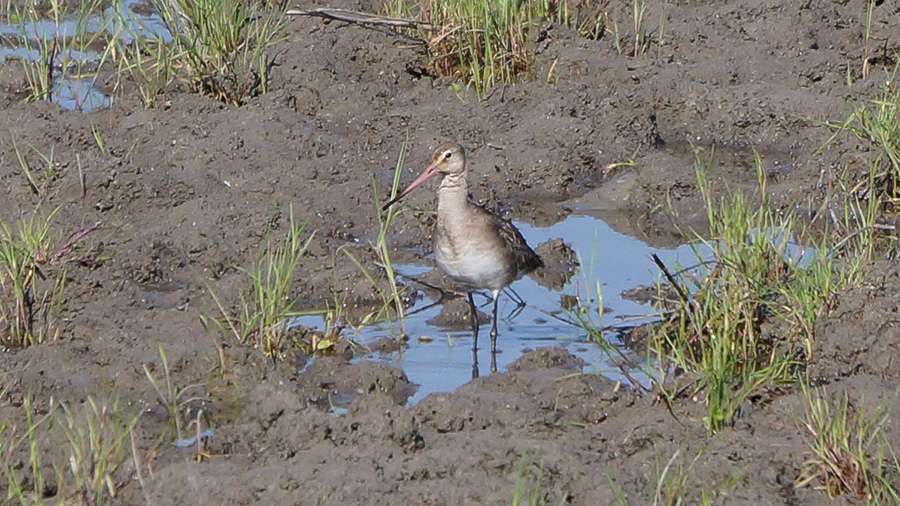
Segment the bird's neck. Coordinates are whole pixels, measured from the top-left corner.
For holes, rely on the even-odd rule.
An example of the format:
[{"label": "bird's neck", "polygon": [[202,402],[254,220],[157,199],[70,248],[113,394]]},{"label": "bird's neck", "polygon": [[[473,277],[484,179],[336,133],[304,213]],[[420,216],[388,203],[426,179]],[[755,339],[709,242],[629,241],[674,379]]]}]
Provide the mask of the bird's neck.
[{"label": "bird's neck", "polygon": [[468,207],[468,194],[466,173],[461,174],[450,174],[443,177],[438,192],[438,216],[463,216]]}]

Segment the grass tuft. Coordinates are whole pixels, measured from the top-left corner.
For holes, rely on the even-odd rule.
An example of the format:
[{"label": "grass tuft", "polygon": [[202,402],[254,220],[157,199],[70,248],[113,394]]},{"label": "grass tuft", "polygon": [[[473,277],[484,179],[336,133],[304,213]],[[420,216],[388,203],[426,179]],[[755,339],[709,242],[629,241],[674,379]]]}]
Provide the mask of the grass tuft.
[{"label": "grass tuft", "polygon": [[698,265],[695,269],[682,271],[677,279],[671,278],[682,298],[676,305],[674,317],[663,323],[655,337],[654,347],[668,351],[672,359],[686,370],[698,373],[697,392],[705,391],[709,411],[704,421],[713,434],[729,424],[739,406],[755,389],[764,384],[789,380],[795,357],[776,352],[776,343],[762,334],[761,323],[776,312],[778,293],[788,284],[793,272],[799,268],[789,249],[794,223],[793,216],[773,212],[762,184],[758,204],[751,203],[741,192],[720,200],[713,197],[708,179],[702,170],[697,170],[698,183],[706,203],[710,228],[710,240],[700,239],[701,248],[695,248]]},{"label": "grass tuft", "polygon": [[79,416],[63,404],[61,425],[68,442],[68,469],[71,474],[71,494],[79,499],[80,504],[89,505],[97,505],[105,503],[107,497],[114,498],[119,486],[115,479],[116,473],[128,457],[131,448],[130,437],[140,415],[127,413],[121,408],[117,397],[101,400],[88,397],[88,408]]},{"label": "grass tuft", "polygon": [[151,108],[158,106],[168,87],[175,81],[179,70],[185,67],[182,62],[186,56],[185,49],[173,43],[173,38],[167,29],[156,26],[147,26],[126,7],[121,5],[116,8],[117,22],[115,43],[111,45],[114,51],[114,60],[116,64],[116,90],[121,89],[122,84],[129,76],[136,87],[144,107]]},{"label": "grass tuft", "polygon": [[602,11],[606,3],[587,0],[505,0],[490,2],[475,0],[435,0],[424,2],[409,0],[390,0],[385,3],[383,10],[391,17],[415,18],[429,26],[429,30],[421,29],[419,35],[427,42],[429,71],[437,75],[450,76],[473,88],[478,96],[483,98],[494,85],[513,83],[523,76],[529,76],[533,69],[536,43],[541,31],[540,22],[545,20],[563,23],[577,28],[583,35],[597,39],[603,31]]},{"label": "grass tuft", "polygon": [[297,310],[297,296],[291,296],[291,286],[300,262],[314,236],[305,232],[306,223],[296,223],[291,207],[288,234],[280,241],[268,240],[259,258],[250,269],[245,271],[250,279],[252,290],[250,298],[242,296],[236,315],[227,310],[214,291],[209,290],[222,316],[216,319],[201,317],[204,327],[208,329],[211,322],[233,334],[240,342],[259,348],[266,357],[276,358],[283,352],[282,345],[289,331],[290,319],[305,313]]},{"label": "grass tuft", "polygon": [[[517,468],[515,484],[511,501],[511,506],[545,506],[550,504],[551,491],[544,488],[544,467],[543,462],[535,462],[534,457],[531,453],[527,452],[520,457]],[[564,505],[568,502],[567,494],[561,494],[560,502],[552,504]]]},{"label": "grass tuft", "polygon": [[871,410],[867,409],[864,399],[856,407],[846,392],[834,402],[827,400],[824,390],[820,393],[803,384],[802,392],[806,402],[805,419],[798,424],[813,455],[807,462],[795,486],[800,487],[817,480],[830,498],[845,494],[875,504],[900,502],[900,493],[890,475],[897,477],[898,465],[896,457],[884,433],[890,413],[887,404],[882,404]]},{"label": "grass tuft", "polygon": [[[702,161],[698,159],[696,176],[700,192],[706,204],[710,229],[707,238],[696,233],[695,265],[684,269],[671,269],[654,256],[671,291],[659,285],[659,294],[675,292],[677,298],[665,302],[658,325],[653,328],[645,364],[636,364],[606,340],[599,283],[596,297],[600,302],[596,318],[581,300],[591,301],[591,293],[562,310],[573,324],[587,331],[591,340],[596,341],[634,385],[641,386],[631,375],[631,370],[641,370],[669,402],[681,391],[669,391],[666,378],[676,365],[693,379],[693,395],[706,401],[707,413],[703,420],[711,434],[731,425],[743,404],[760,388],[796,382],[813,353],[814,321],[834,307],[838,293],[864,280],[867,266],[875,258],[875,221],[881,205],[877,196],[861,200],[843,187],[843,218],[832,212],[828,228],[816,234],[793,213],[774,208],[767,195],[765,173],[758,169],[759,190],[748,196],[741,192],[730,192],[723,197],[715,195]],[[765,328],[784,329],[788,332],[770,332]]]},{"label": "grass tuft", "polygon": [[855,107],[851,115],[838,127],[839,131],[846,129],[862,140],[868,141],[876,150],[877,154],[872,166],[876,189],[887,198],[886,203],[894,210],[900,209],[900,89],[892,84],[897,72],[898,66],[883,87],[879,98]]},{"label": "grass tuft", "polygon": [[34,215],[19,221],[16,225],[0,222],[0,338],[6,346],[23,347],[39,344],[54,339],[60,330],[54,326],[65,283],[65,265],[58,266],[55,273],[50,273],[47,269],[53,258],[51,247],[56,238],[51,222],[55,211],[45,218]]},{"label": "grass tuft", "polygon": [[[707,206],[710,239],[699,239],[701,247],[695,248],[697,265],[674,275],[667,271],[668,281],[680,295],[672,313],[657,330],[651,345],[687,371],[698,375],[694,393],[703,393],[709,410],[704,420],[711,434],[731,425],[741,405],[755,391],[764,386],[793,382],[812,353],[813,321],[833,305],[835,294],[862,278],[864,261],[872,258],[871,224],[874,218],[872,201],[867,209],[861,203],[846,202],[845,228],[858,227],[857,231],[836,244],[829,242],[829,234],[815,235],[803,227],[794,214],[773,208],[766,193],[764,172],[759,171],[759,193],[749,198],[739,191],[722,198],[714,197],[710,183],[703,169],[697,169],[698,184]],[[776,337],[763,331],[763,322],[787,322],[791,335]]]},{"label": "grass tuft", "polygon": [[154,89],[167,82],[171,74],[170,64],[185,71],[192,88],[199,93],[210,95],[223,102],[240,105],[253,96],[267,91],[269,72],[276,59],[269,53],[273,45],[283,40],[278,34],[285,25],[284,3],[273,6],[265,2],[249,2],[238,0],[151,0],[151,4],[159,13],[173,41],[169,46],[158,39],[142,46],[150,57],[143,61],[138,53],[131,53],[129,68],[133,68],[148,86],[142,93],[146,101],[152,101]]},{"label": "grass tuft", "polygon": [[[45,456],[40,445],[45,438],[48,427],[52,425],[53,409],[37,417],[32,397],[23,398],[22,409],[25,419],[21,433],[17,424],[7,419],[0,422],[0,453],[6,457],[2,460],[0,470],[7,485],[7,499],[15,501],[22,505],[37,504],[43,497],[55,494],[56,485],[51,478],[45,475]],[[25,454],[19,460],[21,466],[16,466],[11,456]]]},{"label": "grass tuft", "polygon": [[[626,35],[622,33],[617,20],[613,19],[609,22],[615,47],[619,54],[627,54],[632,57],[636,57],[645,53],[651,48],[654,41],[653,34],[648,28],[647,18],[648,10],[645,0],[632,0],[632,28],[633,32],[631,44],[626,43]],[[660,48],[663,44],[667,14],[663,10],[660,15],[656,29],[656,44]]]},{"label": "grass tuft", "polygon": [[79,411],[51,403],[47,410],[40,414],[31,397],[24,397],[22,404],[22,416],[25,420],[20,424],[8,418],[0,419],[0,452],[4,457],[0,462],[0,472],[7,489],[7,503],[24,505],[49,504],[77,504],[98,506],[109,503],[121,485],[127,481],[122,470],[131,448],[130,441],[140,415],[120,406],[118,398],[114,396],[100,400],[90,397]]},{"label": "grass tuft", "polygon": [[[397,335],[392,316],[392,312],[398,319],[401,326],[399,334],[405,335],[405,326],[404,317],[405,309],[401,286],[397,282],[396,274],[390,256],[390,250],[387,239],[388,231],[393,220],[402,210],[402,206],[391,206],[385,210],[381,210],[380,206],[382,201],[378,195],[377,184],[373,182],[374,198],[379,229],[375,243],[369,243],[376,255],[378,264],[384,271],[388,284],[387,291],[377,282],[374,275],[368,271],[361,261],[354,256],[347,248],[343,248],[344,252],[363,274],[366,279],[370,282],[381,300],[381,305],[372,313],[365,316],[361,324],[367,324],[372,322],[386,320],[390,327],[390,335]],[[400,181],[408,148],[408,142],[404,142],[399,153],[395,166],[389,199],[393,199],[400,192]]]},{"label": "grass tuft", "polygon": [[157,380],[152,368],[149,364],[142,364],[145,375],[157,393],[159,402],[166,408],[177,442],[185,440],[183,413],[187,412],[191,404],[196,401],[205,400],[203,396],[189,396],[188,392],[201,388],[203,384],[197,384],[181,387],[174,382],[171,376],[171,371],[164,348],[160,343],[158,347],[164,382]]}]

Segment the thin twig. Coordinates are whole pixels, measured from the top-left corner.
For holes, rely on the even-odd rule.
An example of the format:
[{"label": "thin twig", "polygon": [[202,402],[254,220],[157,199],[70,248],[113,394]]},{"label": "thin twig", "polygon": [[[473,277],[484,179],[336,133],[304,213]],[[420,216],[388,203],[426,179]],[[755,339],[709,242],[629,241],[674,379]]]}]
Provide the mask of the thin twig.
[{"label": "thin twig", "polygon": [[285,12],[286,15],[303,16],[312,16],[358,24],[364,24],[384,26],[388,26],[396,28],[418,28],[426,30],[439,30],[438,26],[428,23],[413,20],[387,17],[372,14],[341,9],[325,8],[316,8],[308,10],[296,9],[290,9]]},{"label": "thin twig", "polygon": [[656,253],[652,253],[651,256],[654,261],[660,269],[670,284],[675,289],[679,296],[686,305],[692,306],[691,300],[683,290],[681,286],[670,272],[667,267],[662,261]]},{"label": "thin twig", "polygon": [[92,225],[80,231],[73,234],[72,235],[64,246],[57,251],[53,256],[53,260],[57,261],[70,251],[74,245],[88,234],[96,229],[100,226],[101,222],[97,221]]},{"label": "thin twig", "polygon": [[[449,290],[443,288],[423,281],[413,276],[409,276],[394,270],[394,274],[399,277],[439,292],[441,295],[440,301],[450,298],[459,297],[464,295],[457,291]],[[386,266],[383,263],[375,261],[375,265],[383,269],[387,272]]]}]

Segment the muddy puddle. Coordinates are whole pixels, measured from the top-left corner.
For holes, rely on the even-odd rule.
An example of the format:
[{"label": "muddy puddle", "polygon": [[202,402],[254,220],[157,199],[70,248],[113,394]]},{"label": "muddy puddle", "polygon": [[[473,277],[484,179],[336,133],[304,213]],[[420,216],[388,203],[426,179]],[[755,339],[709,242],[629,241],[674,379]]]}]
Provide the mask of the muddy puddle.
[{"label": "muddy puddle", "polygon": [[[626,380],[599,343],[591,341],[588,332],[572,323],[565,309],[578,301],[596,325],[607,329],[603,334],[608,343],[628,353],[622,346],[621,332],[631,326],[653,321],[658,313],[645,298],[628,297],[627,292],[639,287],[649,287],[647,291],[656,293],[652,287],[658,279],[658,269],[650,256],[655,253],[668,265],[692,265],[696,263],[696,246],[686,244],[671,248],[655,248],[635,237],[615,231],[603,220],[589,216],[574,214],[551,226],[537,227],[520,222],[515,223],[530,244],[535,245],[561,238],[577,255],[579,266],[570,279],[561,286],[545,287],[529,276],[514,283],[511,288],[527,303],[521,308],[506,292],[500,295],[497,370],[502,372],[526,350],[549,345],[562,346],[585,362],[585,370],[602,374],[616,380]],[[443,326],[438,322],[443,306],[419,291],[420,299],[403,322],[382,323],[360,329],[355,339],[362,343],[374,343],[391,336],[391,331],[402,326],[409,337],[408,348],[399,351],[374,353],[364,360],[379,360],[403,369],[410,381],[420,386],[408,403],[414,404],[432,392],[451,392],[474,377],[492,373],[488,325],[482,325],[479,335],[479,351],[473,356],[471,332],[467,325]],[[432,269],[430,265],[396,265],[395,269],[406,278],[418,278]],[[319,317],[305,317],[299,321],[304,325],[321,328],[324,324]],[[481,312],[490,312],[489,295],[475,297]],[[639,382],[647,379],[641,371],[629,371]],[[458,308],[467,307],[457,299]]]}]

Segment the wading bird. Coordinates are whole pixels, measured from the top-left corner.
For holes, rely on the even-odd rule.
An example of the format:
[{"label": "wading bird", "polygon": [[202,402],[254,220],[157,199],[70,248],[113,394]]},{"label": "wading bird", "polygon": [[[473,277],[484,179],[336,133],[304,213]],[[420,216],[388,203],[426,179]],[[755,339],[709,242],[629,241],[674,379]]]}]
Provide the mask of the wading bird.
[{"label": "wading bird", "polygon": [[[410,185],[382,207],[383,211],[407,195],[414,189],[437,174],[442,174],[438,195],[437,221],[433,235],[434,255],[438,267],[451,278],[467,289],[473,335],[473,352],[477,350],[478,320],[472,290],[489,290],[493,297],[492,326],[490,335],[492,358],[497,350],[497,329],[498,297],[501,290],[527,273],[543,265],[541,258],[530,248],[521,234],[511,223],[470,202],[468,198],[466,155],[463,146],[453,142],[443,144],[436,149],[432,157],[432,162]],[[496,370],[496,364],[492,359],[492,370]]]}]

